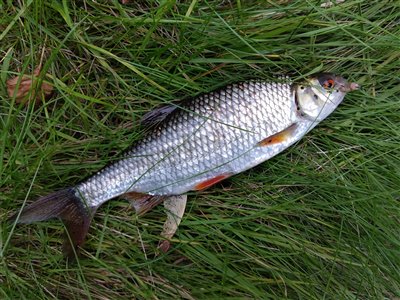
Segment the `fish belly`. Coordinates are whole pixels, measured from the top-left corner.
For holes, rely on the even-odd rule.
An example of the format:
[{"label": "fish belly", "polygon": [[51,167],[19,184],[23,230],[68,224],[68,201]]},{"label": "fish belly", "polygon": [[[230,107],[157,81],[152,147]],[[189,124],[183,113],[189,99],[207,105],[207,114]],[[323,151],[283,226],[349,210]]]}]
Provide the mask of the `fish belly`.
[{"label": "fish belly", "polygon": [[200,96],[183,104],[128,151],[123,159],[109,166],[77,187],[79,192],[91,206],[96,206],[112,198],[128,192],[135,192],[153,195],[175,195],[203,188],[212,183],[251,168],[282,151],[304,134],[297,132],[287,140],[267,146],[259,145],[261,141],[285,130],[298,121],[293,93],[289,84],[281,83],[250,82],[231,85],[222,90]]}]

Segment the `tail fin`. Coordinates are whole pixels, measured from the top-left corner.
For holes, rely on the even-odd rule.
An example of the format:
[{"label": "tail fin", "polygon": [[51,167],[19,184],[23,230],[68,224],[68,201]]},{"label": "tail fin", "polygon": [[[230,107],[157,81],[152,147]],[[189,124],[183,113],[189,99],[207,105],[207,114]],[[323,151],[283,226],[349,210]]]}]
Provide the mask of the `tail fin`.
[{"label": "tail fin", "polygon": [[84,242],[86,235],[88,231],[92,215],[89,208],[85,206],[85,203],[75,194],[75,190],[71,189],[64,189],[40,198],[33,203],[24,208],[21,212],[14,214],[10,219],[10,221],[17,221],[17,223],[22,223],[27,224],[38,221],[43,221],[52,218],[60,218],[66,226],[66,237],[63,248],[65,254],[69,257],[73,257],[75,252],[81,247]]}]

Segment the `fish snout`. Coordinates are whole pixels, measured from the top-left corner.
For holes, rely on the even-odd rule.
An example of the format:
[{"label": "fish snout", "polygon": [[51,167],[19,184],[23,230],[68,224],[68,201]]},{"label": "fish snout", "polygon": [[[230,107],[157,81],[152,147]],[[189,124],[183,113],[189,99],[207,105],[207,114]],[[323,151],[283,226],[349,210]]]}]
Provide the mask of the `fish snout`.
[{"label": "fish snout", "polygon": [[342,92],[346,92],[344,93],[350,92],[356,90],[358,90],[360,87],[360,85],[354,82],[349,83],[342,84],[339,86],[339,90]]}]

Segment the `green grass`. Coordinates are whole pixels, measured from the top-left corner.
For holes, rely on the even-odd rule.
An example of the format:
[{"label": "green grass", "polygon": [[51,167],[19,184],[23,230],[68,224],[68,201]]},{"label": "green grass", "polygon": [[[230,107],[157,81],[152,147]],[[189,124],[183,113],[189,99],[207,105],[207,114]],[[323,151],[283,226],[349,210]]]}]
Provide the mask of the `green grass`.
[{"label": "green grass", "polygon": [[[398,299],[400,295],[400,112],[399,108],[400,92],[400,4],[396,1],[371,1],[349,0],[329,8],[321,8],[319,1],[134,1],[126,6],[115,1],[36,1],[0,2],[0,217],[0,299],[219,299],[223,298],[276,299]],[[186,213],[169,253],[155,257],[154,253],[165,216],[161,206],[139,219],[123,200],[113,200],[101,207],[95,217],[81,259],[75,264],[66,263],[61,252],[62,224],[56,220],[27,226],[10,227],[4,220],[25,202],[55,190],[75,184],[118,157],[120,153],[141,136],[140,117],[154,106],[209,91],[231,82],[255,78],[267,79],[277,72],[299,77],[322,71],[333,71],[361,84],[363,89],[348,95],[337,111],[296,145],[278,156],[249,171],[233,177],[202,193],[191,193]],[[56,94],[36,107],[19,105],[7,96],[5,80],[19,73],[28,73],[38,64],[44,52],[44,72],[51,74],[46,79],[54,83]]]}]

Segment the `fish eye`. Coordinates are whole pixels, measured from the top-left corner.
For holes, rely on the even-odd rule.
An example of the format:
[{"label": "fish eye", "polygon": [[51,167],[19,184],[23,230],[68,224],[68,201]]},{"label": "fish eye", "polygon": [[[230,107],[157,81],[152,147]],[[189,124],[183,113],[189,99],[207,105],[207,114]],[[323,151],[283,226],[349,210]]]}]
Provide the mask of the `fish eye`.
[{"label": "fish eye", "polygon": [[334,82],[335,83],[333,79],[328,79],[324,81],[322,85],[325,89],[330,89],[334,86]]}]

